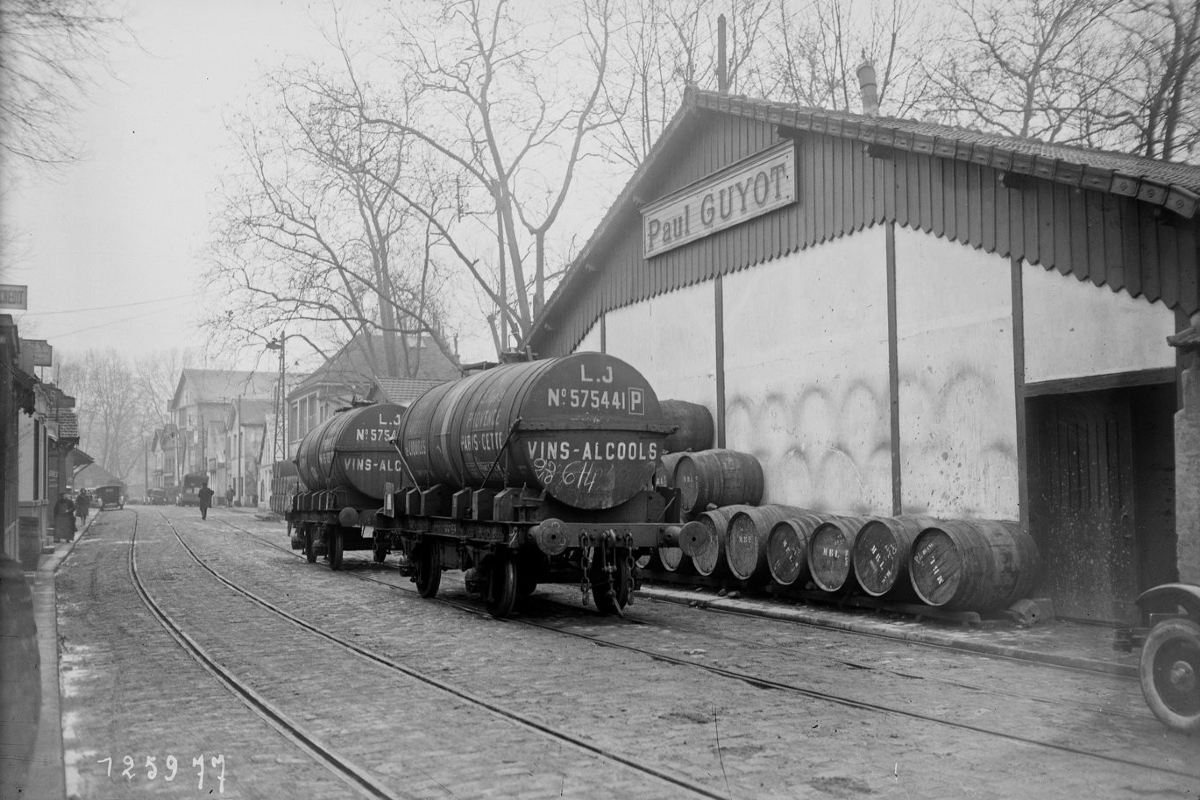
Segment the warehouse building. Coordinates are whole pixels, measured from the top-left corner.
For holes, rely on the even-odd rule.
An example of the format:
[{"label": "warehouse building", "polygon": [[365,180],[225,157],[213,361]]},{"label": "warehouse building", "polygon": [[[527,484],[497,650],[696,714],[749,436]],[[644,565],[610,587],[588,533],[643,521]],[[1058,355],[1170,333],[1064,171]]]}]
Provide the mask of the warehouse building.
[{"label": "warehouse building", "polygon": [[1042,551],[1041,589],[1060,617],[1100,621],[1130,620],[1139,590],[1181,577],[1200,583],[1200,517],[1193,504],[1200,477],[1200,380],[1191,369],[1190,405],[1182,378],[1195,349],[1187,332],[1199,318],[1200,168],[898,119],[816,110],[689,89],[680,111],[597,229],[543,311],[528,344],[540,358],[594,349],[626,359],[643,373],[661,397],[703,403],[714,415],[717,445],[755,454],[764,466],[767,501],[833,513],[1017,520],[1027,527]]}]

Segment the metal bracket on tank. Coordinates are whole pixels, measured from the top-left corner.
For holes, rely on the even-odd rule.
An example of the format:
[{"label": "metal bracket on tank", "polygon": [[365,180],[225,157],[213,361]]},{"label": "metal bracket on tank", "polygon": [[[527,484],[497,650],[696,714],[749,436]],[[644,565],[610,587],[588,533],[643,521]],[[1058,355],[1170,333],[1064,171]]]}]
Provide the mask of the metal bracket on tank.
[{"label": "metal bracket on tank", "polygon": [[482,482],[482,485],[486,485],[493,471],[506,451],[509,442],[516,431],[522,422],[522,418],[518,416],[511,427],[504,441],[498,451],[496,458],[491,465]]},{"label": "metal bracket on tank", "polygon": [[414,486],[419,485],[411,468],[408,464],[401,447],[398,435],[388,440],[397,452],[398,457],[404,470],[408,475]]}]

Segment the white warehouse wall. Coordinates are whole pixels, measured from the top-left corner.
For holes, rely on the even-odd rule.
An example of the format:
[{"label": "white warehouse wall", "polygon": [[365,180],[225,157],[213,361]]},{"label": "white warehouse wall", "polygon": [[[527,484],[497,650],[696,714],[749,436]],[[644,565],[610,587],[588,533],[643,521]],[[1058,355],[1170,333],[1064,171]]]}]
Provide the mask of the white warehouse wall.
[{"label": "white warehouse wall", "polygon": [[654,389],[660,400],[675,399],[704,405],[716,417],[716,348],[714,286],[710,281],[681,289],[608,313],[605,320],[606,352],[628,362],[640,371]]},{"label": "white warehouse wall", "polygon": [[764,502],[792,504],[826,512],[886,514],[891,512],[891,478],[885,230],[882,225],[727,276],[724,282],[724,313],[726,392],[726,441],[729,448],[754,454],[763,464],[766,482]]},{"label": "white warehouse wall", "polygon": [[1175,350],[1167,344],[1166,337],[1176,332],[1175,313],[1160,301],[1154,303],[1068,276],[1025,263],[1022,268],[1025,338],[1025,383],[1163,368],[1175,368]]},{"label": "white warehouse wall", "polygon": [[1011,265],[1007,259],[926,234],[896,226],[896,262],[901,484],[903,512],[937,516],[1020,519],[1013,338]]}]

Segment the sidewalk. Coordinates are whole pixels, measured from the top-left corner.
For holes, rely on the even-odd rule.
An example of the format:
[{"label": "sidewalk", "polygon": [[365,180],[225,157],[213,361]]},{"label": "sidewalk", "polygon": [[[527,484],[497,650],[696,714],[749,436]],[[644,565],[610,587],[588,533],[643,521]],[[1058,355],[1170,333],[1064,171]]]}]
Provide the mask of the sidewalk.
[{"label": "sidewalk", "polygon": [[1004,656],[1128,677],[1137,677],[1138,652],[1124,653],[1113,649],[1113,629],[1102,625],[1090,625],[1057,620],[1043,620],[1029,626],[1005,625],[994,627],[978,627],[906,617],[869,610],[768,597],[720,596],[711,588],[690,588],[647,581],[637,592],[645,598],[688,605],[696,604],[709,609],[814,625],[1000,656]]},{"label": "sidewalk", "polygon": [[33,798],[61,799],[66,797],[60,704],[60,697],[55,576],[58,567],[89,528],[98,515],[92,512],[72,541],[55,543],[54,552],[41,555],[37,572],[33,580],[34,614],[38,637],[42,698],[37,736],[33,758],[27,777],[26,796]]}]

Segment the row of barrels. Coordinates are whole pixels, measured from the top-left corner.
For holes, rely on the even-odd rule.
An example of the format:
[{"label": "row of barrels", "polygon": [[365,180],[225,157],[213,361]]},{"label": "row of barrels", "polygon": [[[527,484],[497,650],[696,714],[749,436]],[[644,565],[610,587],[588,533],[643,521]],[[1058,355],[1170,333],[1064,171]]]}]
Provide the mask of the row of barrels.
[{"label": "row of barrels", "polygon": [[724,449],[664,455],[658,481],[679,488],[681,509],[689,525],[709,527],[712,545],[700,554],[688,558],[677,548],[661,548],[658,560],[665,571],[711,578],[731,578],[751,585],[772,582],[783,587],[812,588],[838,595],[857,593],[898,601],[916,601],[950,610],[986,611],[1006,607],[1032,590],[1040,569],[1038,549],[1029,534],[1015,522],[987,520],[943,520],[920,516],[837,516],[788,505],[758,505],[764,489],[761,464],[751,455]]},{"label": "row of barrels", "polygon": [[770,582],[786,587],[813,588],[836,595],[861,594],[899,601],[915,600],[949,610],[987,611],[1006,607],[1032,590],[1039,571],[1039,553],[1032,539],[1017,523],[991,520],[939,520],[920,516],[852,517],[823,514],[806,509],[780,505],[734,505],[708,510],[687,524],[710,527],[712,546],[690,559],[675,548],[660,548],[659,560],[666,571],[716,578],[729,577],[752,585]]}]

